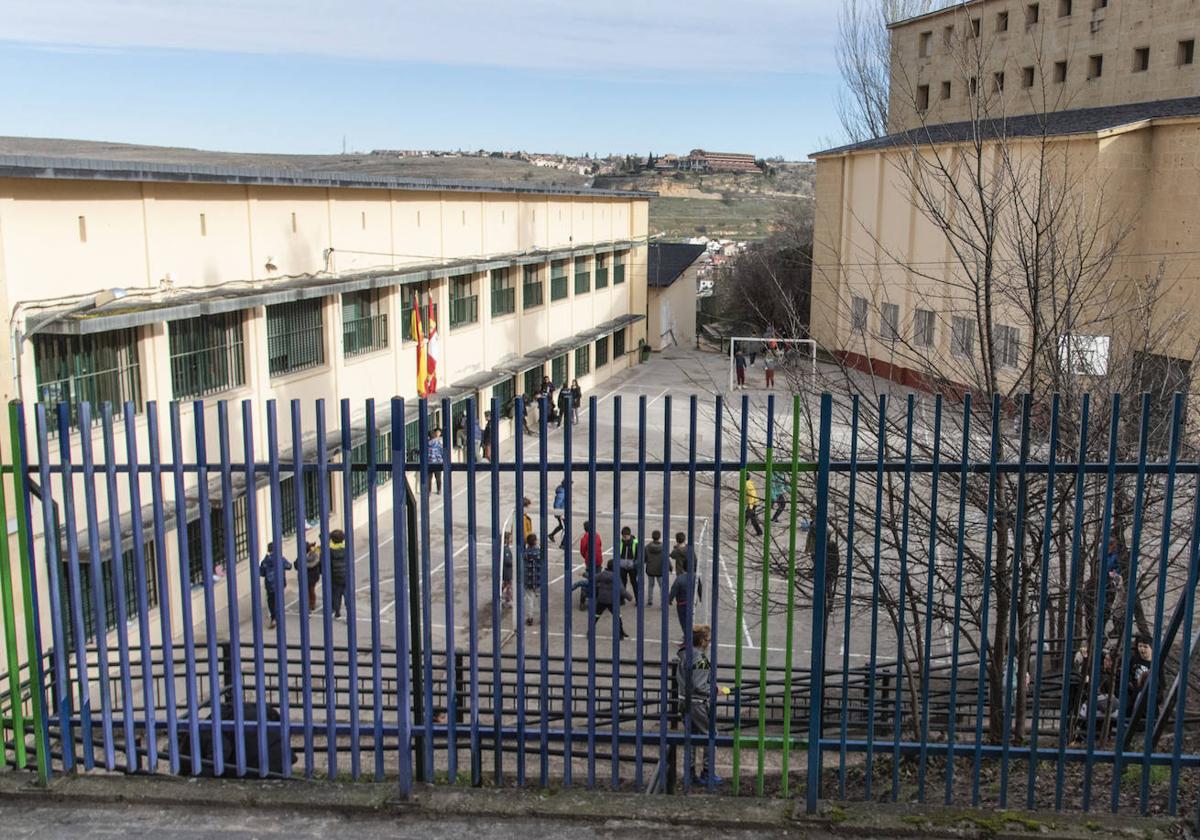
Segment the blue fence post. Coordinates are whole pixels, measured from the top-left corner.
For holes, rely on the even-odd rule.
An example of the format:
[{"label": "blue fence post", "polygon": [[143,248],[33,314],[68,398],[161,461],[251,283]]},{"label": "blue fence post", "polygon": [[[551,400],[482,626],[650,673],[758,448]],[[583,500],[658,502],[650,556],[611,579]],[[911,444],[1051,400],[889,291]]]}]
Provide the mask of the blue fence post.
[{"label": "blue fence post", "polygon": [[[960,453],[958,517],[955,556],[954,591],[954,611],[953,628],[960,626],[962,610],[962,588],[965,547],[967,490],[971,473],[970,468],[971,419],[972,399],[969,392],[963,396],[962,433]],[[955,760],[958,684],[958,662],[961,634],[954,631],[952,635],[951,668],[949,695],[949,710],[947,732],[947,758],[944,802],[948,805],[952,802]]]},{"label": "blue fence post", "polygon": [[340,404],[340,432],[341,448],[340,457],[342,496],[342,529],[345,535],[344,546],[345,564],[344,597],[334,607],[346,609],[347,657],[351,770],[351,778],[357,781],[361,774],[361,755],[360,744],[361,732],[358,660],[356,557],[354,534],[353,441],[349,399],[341,399]]},{"label": "blue fence post", "polygon": [[181,429],[180,406],[176,401],[169,405],[173,484],[175,496],[175,526],[179,555],[178,567],[180,578],[179,585],[186,681],[185,686],[188,726],[190,741],[192,774],[199,775],[202,770],[202,763],[197,694],[197,668],[195,658],[195,647],[193,610],[191,586],[191,563],[187,516],[188,506],[182,448],[183,438]]},{"label": "blue fence post", "polygon": [[405,405],[402,399],[392,398],[390,412],[391,442],[390,462],[392,479],[393,564],[392,569],[395,599],[396,682],[397,686],[396,706],[398,741],[398,772],[400,795],[405,798],[411,797],[413,787],[412,712],[414,698],[409,657],[411,651],[409,601],[410,581],[409,570],[408,491],[405,445]]},{"label": "blue fence post", "polygon": [[[302,406],[300,400],[294,399],[291,404],[292,467],[293,501],[295,513],[298,601],[301,618],[299,622],[302,721],[305,778],[312,779],[314,771],[314,718],[312,684],[313,683],[311,614],[315,606],[309,595],[310,589],[315,589],[316,581],[310,586],[309,556],[306,522],[309,515],[305,497]],[[321,551],[318,546],[316,553],[316,570],[319,575]]]},{"label": "blue fence post", "polygon": [[806,812],[812,814],[816,812],[820,791],[822,755],[821,737],[823,720],[824,646],[825,587],[827,554],[826,546],[829,522],[829,498],[832,396],[824,392],[821,396],[818,450],[817,499],[816,522],[812,525],[816,530],[816,542],[814,554],[814,598],[810,676],[811,681],[808,748],[808,769],[806,781]]},{"label": "blue fence post", "polygon": [[257,475],[255,455],[253,406],[248,399],[241,403],[242,413],[243,450],[246,470],[248,550],[251,564],[251,610],[255,703],[255,731],[259,757],[258,770],[259,777],[266,777],[269,771],[269,754],[267,748],[267,715],[266,708],[264,635],[262,617],[262,600],[260,596],[258,582],[259,575],[257,567],[253,567],[258,561],[260,548],[258,514]]},{"label": "blue fence post", "polygon": [[[443,510],[443,542],[444,604],[446,680],[446,707],[447,761],[448,778],[451,785],[456,784],[458,752],[457,738],[458,702],[458,668],[455,632],[455,609],[454,566],[453,493],[451,463],[451,449],[443,446],[442,462],[432,466],[443,474],[442,500]],[[452,415],[450,399],[443,399],[439,421],[443,427]],[[427,438],[422,440],[422,447],[428,447]]]},{"label": "blue fence post", "polygon": [[[384,738],[382,648],[379,559],[380,550],[378,503],[379,466],[378,436],[375,399],[367,399],[365,406],[365,424],[367,456],[367,466],[368,584],[369,590],[371,650],[372,720],[372,750],[374,762],[374,780],[383,781],[385,771],[383,742]],[[397,536],[393,530],[393,540]]]},{"label": "blue fence post", "polygon": [[[237,566],[240,560],[236,553],[236,525],[233,509],[233,489],[228,403],[222,399],[217,406],[218,418],[220,472],[220,489],[225,538],[224,546],[228,572],[226,578],[228,603],[229,651],[231,666],[230,687],[233,712],[234,758],[237,777],[246,776],[245,735],[245,721],[243,687]],[[253,557],[247,558],[253,582]],[[246,493],[254,492],[247,484]],[[250,591],[253,596],[256,592],[252,584]]]},{"label": "blue fence post", "polygon": [[[208,681],[211,712],[211,720],[206,723],[212,743],[213,753],[213,772],[219,776],[224,772],[222,709],[220,682],[221,672],[217,648],[213,557],[214,549],[211,528],[212,511],[209,492],[206,431],[203,401],[198,400],[193,403],[193,426],[195,438],[197,485],[197,498],[199,509],[201,559],[201,578],[205,628],[205,647],[208,664]],[[227,573],[236,569],[235,558],[227,558]],[[275,579],[282,581],[281,575]]]},{"label": "blue fence post", "polygon": [[[717,699],[721,696],[718,690],[717,673],[720,663],[719,629],[718,625],[721,564],[720,551],[720,519],[722,498],[723,430],[723,397],[719,394],[715,400],[714,423],[714,460],[712,526],[712,574],[710,589],[711,657],[709,695],[714,701],[710,703],[705,764],[712,771],[706,775],[707,791],[712,792],[716,786],[715,757],[717,730]],[[663,566],[667,564],[664,542]],[[661,595],[666,601],[666,592]]]},{"label": "blue fence post", "polygon": [[993,395],[991,406],[990,459],[988,474],[988,490],[984,555],[983,590],[980,627],[979,661],[977,683],[976,721],[972,783],[972,806],[979,806],[980,784],[983,747],[983,726],[985,695],[987,687],[988,623],[991,584],[992,556],[995,530],[994,523],[1001,441],[1000,432],[1001,406],[1000,395]]},{"label": "blue fence post", "polygon": [[[872,576],[871,610],[867,682],[868,726],[866,744],[865,794],[868,799],[872,798],[875,748],[876,674],[878,646],[877,636],[879,612],[879,592],[881,584],[882,518],[887,448],[887,394],[880,394],[878,398],[876,439],[877,443],[876,463],[874,473],[876,482]],[[810,523],[810,528],[815,527],[815,523]]]},{"label": "blue fence post", "polygon": [[[467,399],[465,452],[467,501],[468,602],[470,722],[471,785],[482,786],[482,759],[480,746],[479,691],[479,646],[477,616],[478,610],[478,557],[477,465],[475,445],[478,407],[473,396]],[[500,613],[499,604],[493,604],[493,624],[497,623]],[[493,579],[498,570],[493,565]]]},{"label": "blue fence post", "polygon": [[913,466],[913,438],[915,414],[915,396],[910,393],[907,400],[902,500],[901,529],[899,553],[899,581],[897,593],[898,608],[896,612],[897,623],[894,719],[893,724],[892,799],[897,802],[899,793],[904,700],[904,693],[901,689],[906,663],[905,643],[906,637],[905,621],[908,592],[908,562]]}]

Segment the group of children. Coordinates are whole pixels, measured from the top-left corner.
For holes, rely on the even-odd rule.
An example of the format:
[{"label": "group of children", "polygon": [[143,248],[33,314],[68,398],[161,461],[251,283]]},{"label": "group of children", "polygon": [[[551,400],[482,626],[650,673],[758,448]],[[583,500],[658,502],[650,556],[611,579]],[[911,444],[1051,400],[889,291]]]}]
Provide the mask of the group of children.
[{"label": "group of children", "polygon": [[[299,561],[295,565],[281,554],[276,558],[275,544],[271,541],[266,548],[266,554],[260,562],[259,573],[262,579],[269,617],[269,628],[277,627],[278,613],[277,593],[287,586],[286,574],[279,575],[295,568],[298,577],[300,573]],[[347,585],[347,555],[345,534],[340,528],[329,531],[327,547],[329,561],[327,565],[330,582],[330,605],[334,619],[340,618]],[[304,562],[305,578],[307,585],[307,596],[308,612],[315,612],[317,598],[316,589],[326,566],[322,562],[324,553],[317,542],[307,541]]]}]

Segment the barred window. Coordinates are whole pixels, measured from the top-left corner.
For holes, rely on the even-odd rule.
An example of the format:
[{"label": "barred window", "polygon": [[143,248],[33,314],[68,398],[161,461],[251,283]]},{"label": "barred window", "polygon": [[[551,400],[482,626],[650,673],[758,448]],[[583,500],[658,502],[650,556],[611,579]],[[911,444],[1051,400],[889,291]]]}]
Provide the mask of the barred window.
[{"label": "barred window", "polygon": [[[198,516],[187,524],[189,579],[192,586],[201,585],[204,578],[204,557],[202,549],[202,530],[204,526],[204,519]],[[248,499],[243,495],[232,502],[234,565],[247,559],[249,547]],[[216,570],[228,566],[226,521],[221,505],[211,508],[208,519],[211,539],[212,569]]]},{"label": "barred window", "polygon": [[895,341],[900,338],[899,325],[900,314],[898,304],[884,303],[881,308],[880,318],[881,324],[880,334],[882,339],[886,341]]},{"label": "barred window", "polygon": [[[122,553],[123,594],[126,619],[132,619],[142,614],[138,588],[136,550],[132,546]],[[115,628],[119,617],[117,599],[118,590],[114,565],[107,557],[101,561],[101,585],[104,614],[103,633]],[[85,639],[94,639],[98,631],[89,564],[85,562],[80,565],[80,604]],[[144,564],[146,609],[153,609],[160,603],[154,540],[148,540],[143,544],[142,553]],[[74,616],[72,591],[67,578],[67,569],[64,561],[59,589],[66,639],[74,639]],[[66,557],[65,550],[59,555]]]},{"label": "barred window", "polygon": [[[401,329],[403,341],[415,341],[415,333],[413,328],[414,302],[418,304],[423,325],[422,330],[426,330],[429,313],[429,286],[425,284],[420,284],[415,286],[402,289],[400,293],[401,297]],[[438,305],[435,301],[432,307],[433,318],[437,323],[439,312]]]},{"label": "barred window", "polygon": [[566,354],[562,354],[551,361],[551,380],[560,386],[567,384],[568,374],[567,367],[568,359]]},{"label": "barred window", "polygon": [[608,363],[608,337],[601,337],[595,343],[595,364],[596,368],[602,367]]},{"label": "barred window", "polygon": [[124,329],[89,335],[75,336],[41,334],[33,337],[38,400],[49,404],[70,403],[73,418],[78,404],[86,401],[96,408],[94,416],[99,421],[99,407],[106,402],[111,403],[115,410],[130,400],[138,412],[143,409],[137,329]]},{"label": "barred window", "polygon": [[544,368],[541,366],[530,369],[524,372],[524,395],[527,399],[531,400],[535,399],[541,388],[542,381],[544,377]]},{"label": "barred window", "polygon": [[539,266],[535,264],[524,265],[524,279],[522,295],[522,303],[523,309],[535,308],[543,304],[543,284],[539,270]]},{"label": "barred window", "polygon": [[968,318],[960,316],[953,316],[952,321],[951,351],[954,356],[969,357],[974,354],[975,329],[975,323]]},{"label": "barred window", "polygon": [[515,395],[516,383],[516,378],[514,377],[495,384],[492,389],[492,396],[498,403],[501,416],[506,418],[511,416],[512,412],[512,406]]},{"label": "barred window", "polygon": [[266,306],[267,319],[269,372],[272,377],[321,366],[325,363],[324,348],[323,299],[318,298]]},{"label": "barred window", "polygon": [[866,331],[868,318],[868,302],[866,298],[855,296],[851,298],[851,330],[861,332]]},{"label": "barred window", "polygon": [[585,345],[576,349],[575,354],[575,377],[583,376],[590,372],[590,345]]},{"label": "barred window", "polygon": [[595,288],[599,289],[608,287],[608,255],[597,254],[595,258],[596,262],[595,281]]},{"label": "barred window", "polygon": [[[425,443],[420,436],[419,419],[413,419],[405,424],[405,444],[406,460],[408,464],[413,465],[418,463],[422,452],[425,447]],[[429,430],[441,427],[441,409],[431,407],[428,412],[427,421]]]},{"label": "barred window", "polygon": [[347,358],[388,348],[388,323],[386,313],[382,313],[377,290],[364,290],[342,294],[343,343],[344,354]]},{"label": "barred window", "polygon": [[505,268],[491,270],[491,314],[493,318],[514,313],[516,308],[515,290],[509,269]]},{"label": "barred window", "polygon": [[1005,325],[996,325],[995,338],[996,346],[995,350],[996,364],[1003,367],[1017,367],[1019,363],[1020,332],[1016,327]]},{"label": "barred window", "polygon": [[[298,513],[296,501],[296,484],[294,474],[281,479],[279,484],[280,500],[280,523],[281,533],[286,536],[297,533]],[[320,497],[319,490],[320,484],[317,473],[312,470],[304,470],[304,516],[306,521],[317,521],[320,516]],[[326,499],[331,515],[336,505],[331,483],[326,486]]]},{"label": "barred window", "polygon": [[[349,479],[352,497],[357,498],[366,493],[370,484],[368,471],[369,459],[369,441],[365,440],[352,448],[350,452],[350,461],[352,468]],[[391,464],[391,431],[377,431],[375,449],[375,464]],[[376,470],[375,485],[380,486],[390,481],[392,476],[390,470]]]},{"label": "barred window", "polygon": [[478,319],[478,296],[475,291],[475,285],[474,278],[470,275],[465,275],[452,278],[450,282],[450,328],[454,328],[477,323]]},{"label": "barred window", "polygon": [[934,345],[935,315],[933,311],[922,309],[916,309],[914,313],[914,345],[929,348]]},{"label": "barred window", "polygon": [[626,350],[626,329],[622,328],[613,334],[613,357],[614,361],[625,354]]},{"label": "barred window", "polygon": [[576,259],[574,262],[575,279],[574,284],[574,293],[577,295],[586,294],[591,291],[591,275],[588,264],[587,259]]},{"label": "barred window", "polygon": [[613,285],[621,284],[625,282],[625,268],[627,252],[618,252],[614,254],[613,271]]},{"label": "barred window", "polygon": [[234,312],[172,321],[168,325],[169,348],[173,395],[177,399],[195,398],[243,386],[245,382],[244,345],[242,321],[243,312]]},{"label": "barred window", "polygon": [[551,270],[551,290],[550,295],[551,301],[555,301],[565,299],[568,295],[568,287],[567,268],[568,264],[566,260],[557,260],[552,263]]}]

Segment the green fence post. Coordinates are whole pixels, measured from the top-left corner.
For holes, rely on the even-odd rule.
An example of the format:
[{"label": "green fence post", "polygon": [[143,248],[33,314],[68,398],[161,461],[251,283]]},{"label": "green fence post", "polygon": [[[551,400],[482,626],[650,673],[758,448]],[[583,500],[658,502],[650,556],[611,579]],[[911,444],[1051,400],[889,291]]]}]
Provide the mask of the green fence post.
[{"label": "green fence post", "polygon": [[746,486],[747,472],[744,467],[740,472],[739,491],[737,572],[735,634],[735,714],[733,738],[733,754],[732,787],[735,795],[740,792],[741,715],[742,659],[743,655],[742,630],[744,618],[744,595],[746,500]]},{"label": "green fence post", "polygon": [[[5,672],[10,709],[0,708],[0,738],[7,741],[4,734],[10,727],[13,733],[15,767],[23,769],[26,765],[25,723],[22,699],[21,664],[18,653],[11,560],[7,531],[0,541],[0,614],[2,618],[2,631],[6,661]],[[0,456],[0,522],[7,523],[7,494],[4,487],[3,476],[5,469],[2,456]],[[0,746],[1,755],[7,756],[7,749]]]},{"label": "green fence post", "polygon": [[793,692],[793,651],[795,604],[795,582],[797,535],[797,490],[799,467],[797,442],[800,434],[800,397],[797,393],[793,400],[793,417],[791,447],[790,507],[786,625],[784,687],[784,700],[782,772],[781,796],[789,796],[789,786]]},{"label": "green fence post", "polygon": [[[763,520],[761,537],[763,541],[760,604],[758,728],[756,792],[761,797],[764,792],[766,737],[767,660],[769,612],[770,559],[771,539],[770,503],[773,478],[773,445],[767,445],[766,452],[763,489],[759,499]],[[767,505],[761,504],[765,498]],[[768,423],[774,422],[768,418]]]}]

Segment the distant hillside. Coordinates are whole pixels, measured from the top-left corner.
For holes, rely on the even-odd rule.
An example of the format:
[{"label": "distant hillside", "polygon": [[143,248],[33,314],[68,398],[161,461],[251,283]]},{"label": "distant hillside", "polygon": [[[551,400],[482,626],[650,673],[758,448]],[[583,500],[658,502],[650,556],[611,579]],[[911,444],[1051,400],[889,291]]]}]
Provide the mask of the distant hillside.
[{"label": "distant hillside", "polygon": [[301,155],[228,152],[79,140],[12,137],[0,137],[0,154],[32,155],[162,163],[268,168],[300,171],[308,173],[332,171],[409,178],[519,182],[544,185],[582,187],[589,186],[589,177],[565,171],[534,166],[522,160],[470,156],[406,157],[366,154],[329,155]]},{"label": "distant hillside", "polygon": [[629,176],[596,176],[595,187],[614,189],[647,190],[658,192],[660,197],[650,201],[650,233],[669,239],[682,239],[700,235],[747,240],[764,238],[771,233],[773,221],[782,213],[789,212],[798,204],[807,205],[812,199],[814,168],[810,162],[773,164],[766,174],[704,174],[688,172],[657,173],[650,172]]}]

